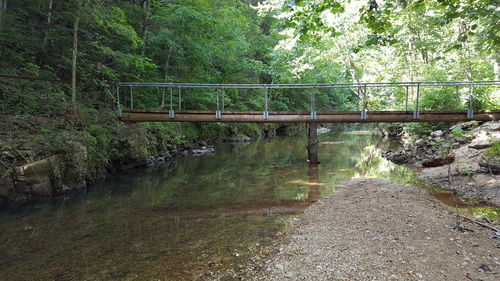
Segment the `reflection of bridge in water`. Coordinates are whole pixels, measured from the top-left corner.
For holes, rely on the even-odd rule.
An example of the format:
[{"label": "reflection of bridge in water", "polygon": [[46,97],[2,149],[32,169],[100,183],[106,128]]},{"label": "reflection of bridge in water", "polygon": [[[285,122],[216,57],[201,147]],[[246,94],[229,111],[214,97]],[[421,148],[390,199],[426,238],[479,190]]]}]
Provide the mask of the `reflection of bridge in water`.
[{"label": "reflection of bridge in water", "polygon": [[[122,120],[128,122],[217,122],[274,123],[305,123],[308,127],[308,161],[312,164],[319,164],[318,157],[316,129],[320,123],[369,123],[392,122],[438,122],[483,121],[500,120],[500,109],[496,108],[480,111],[474,111],[475,88],[484,91],[484,87],[496,87],[500,85],[500,81],[455,81],[445,82],[423,81],[419,82],[348,83],[312,84],[212,84],[190,83],[151,83],[131,82],[119,83],[115,89],[117,110]],[[310,111],[294,112],[271,111],[273,96],[271,90],[277,91],[281,89],[300,89],[309,91],[310,99]],[[455,92],[455,103],[450,110],[440,111],[430,110],[421,106],[421,99],[426,89],[433,88],[442,89],[451,87]],[[226,110],[228,100],[235,104],[244,104],[243,99],[232,100],[231,96],[225,93],[225,89],[239,89],[262,90],[262,106],[260,111],[250,110],[242,111]],[[213,110],[187,110],[182,108],[183,102],[182,89],[209,89],[207,94],[213,95],[212,99],[206,99],[209,104],[197,105],[206,108],[213,108]],[[392,108],[384,108],[384,104],[388,107],[395,103],[388,100],[396,100],[394,92],[385,95],[385,99],[380,102],[369,102],[369,91],[374,89],[386,89],[403,93],[404,100],[397,111]],[[352,94],[352,103],[356,104],[356,111],[338,111],[330,99],[337,94],[337,90],[347,91]],[[144,101],[154,99],[154,95],[161,100],[154,108],[139,108],[149,103]],[[128,88],[130,93],[123,95],[123,88]]]}]

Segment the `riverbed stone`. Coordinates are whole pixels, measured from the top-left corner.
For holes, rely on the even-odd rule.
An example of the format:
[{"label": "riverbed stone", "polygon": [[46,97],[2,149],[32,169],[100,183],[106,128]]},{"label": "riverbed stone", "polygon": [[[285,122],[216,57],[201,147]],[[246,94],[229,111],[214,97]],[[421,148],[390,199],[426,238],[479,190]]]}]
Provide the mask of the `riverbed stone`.
[{"label": "riverbed stone", "polygon": [[455,160],[455,156],[452,154],[449,155],[441,157],[435,157],[426,159],[422,161],[422,166],[425,167],[436,167],[451,163]]},{"label": "riverbed stone", "polygon": [[17,168],[16,179],[17,185],[30,189],[33,194],[38,197],[44,197],[52,195],[53,191],[51,179],[51,169],[50,164],[48,159],[44,159],[37,161],[21,166]]},{"label": "riverbed stone", "polygon": [[484,131],[479,131],[476,136],[471,142],[469,145],[469,148],[478,149],[484,149],[490,147],[491,145],[490,141],[491,137],[488,132]]},{"label": "riverbed stone", "polygon": [[137,124],[129,124],[122,127],[116,131],[116,135],[117,147],[122,148],[122,150],[127,152],[127,158],[128,158],[126,162],[133,163],[137,165],[141,165],[145,163],[146,159],[149,155],[147,147],[147,137],[145,131],[143,127]]},{"label": "riverbed stone", "polygon": [[436,130],[438,131],[434,131],[430,133],[430,136],[435,138],[438,137],[442,137],[443,135],[443,131],[441,130]]},{"label": "riverbed stone", "polygon": [[191,150],[191,154],[194,156],[209,155],[215,153],[215,149],[212,147],[207,147],[209,148],[201,149],[203,148],[197,149],[195,149]]},{"label": "riverbed stone", "polygon": [[386,151],[388,152],[384,153],[384,157],[390,161],[391,161],[396,164],[404,164],[409,162],[410,158],[410,154],[406,153],[405,150],[401,149],[396,150],[398,151],[393,152],[391,151]]},{"label": "riverbed stone", "polygon": [[424,146],[426,145],[426,141],[422,139],[418,139],[415,143],[415,146],[421,146],[419,147]]},{"label": "riverbed stone", "polygon": [[490,131],[500,131],[500,122],[497,122],[489,121],[480,126],[484,129]]},{"label": "riverbed stone", "polygon": [[251,141],[251,138],[247,136],[235,136],[233,137],[226,138],[225,137],[224,142],[233,143],[247,143]]}]

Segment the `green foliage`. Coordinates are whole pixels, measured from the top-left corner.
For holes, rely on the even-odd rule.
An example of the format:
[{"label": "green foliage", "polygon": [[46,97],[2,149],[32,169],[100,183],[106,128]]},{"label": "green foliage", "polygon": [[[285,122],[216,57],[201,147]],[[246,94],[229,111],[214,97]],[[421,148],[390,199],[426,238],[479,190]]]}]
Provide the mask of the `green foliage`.
[{"label": "green foliage", "polygon": [[459,138],[463,137],[463,133],[464,133],[463,129],[460,127],[456,127],[454,128],[453,128],[451,132],[452,134],[455,138]]},{"label": "green foliage", "polygon": [[475,174],[475,171],[469,168],[461,168],[459,171],[459,173],[466,176],[471,177]]},{"label": "green foliage", "polygon": [[[119,81],[237,83],[310,83],[444,80],[496,80],[493,63],[498,63],[498,14],[492,1],[483,0],[465,1],[333,1],[319,0],[283,1],[283,5],[264,9],[252,7],[259,1],[232,0],[162,1],[88,0],[80,8],[77,1],[54,1],[51,10],[46,0],[34,5],[32,0],[10,1],[2,25],[0,45],[0,74],[67,81],[71,79],[72,34],[76,12],[80,9],[81,19],[78,35],[77,85],[79,106],[76,118],[69,111],[69,84],[65,83],[0,78],[0,115],[22,115],[68,119],[65,125],[44,124],[30,140],[54,153],[62,153],[70,149],[68,142],[84,138],[98,164],[108,165],[121,157],[120,151],[104,151],[112,146],[112,130],[118,126],[111,113],[117,102],[113,86]],[[272,89],[269,104],[271,111],[309,111],[311,96],[317,97],[317,111],[358,110],[358,92],[347,89]],[[419,105],[422,110],[466,109],[470,101],[474,110],[497,107],[499,100],[493,96],[494,87],[479,86],[472,89],[460,87],[457,93],[454,87],[422,89]],[[226,110],[262,110],[263,96],[260,90],[218,90],[182,89],[182,109],[216,110],[217,95],[224,100]],[[192,140],[215,139],[228,133],[229,126],[222,124],[192,125],[146,124],[150,145],[160,152]],[[405,89],[372,89],[367,93],[369,110],[403,110],[406,99]],[[169,107],[170,91],[165,89],[134,89],[134,107],[140,109],[165,109]],[[446,124],[418,124],[407,126],[410,132],[424,133],[445,128]],[[249,135],[258,135],[262,127],[250,124],[237,126],[238,132]],[[128,89],[121,89],[121,105],[131,104]],[[415,90],[410,89],[408,111],[415,107]],[[179,103],[175,89],[172,99],[176,110]]]},{"label": "green foliage", "polygon": [[447,88],[437,89],[439,88],[433,88],[425,91],[422,95],[420,102],[420,110],[450,110],[450,106],[454,105],[456,100],[456,96],[453,89]]},{"label": "green foliage", "polygon": [[406,129],[412,134],[419,136],[425,136],[429,134],[434,131],[441,130],[445,130],[449,128],[450,127],[450,123],[445,123],[439,122],[441,123],[410,123],[406,125]]},{"label": "green foliage", "polygon": [[500,162],[500,141],[495,141],[497,142],[492,143],[491,147],[490,147],[486,150],[485,155],[490,161],[493,161]]},{"label": "green foliage", "polygon": [[185,144],[190,140],[196,139],[197,133],[190,125],[183,127],[176,125],[178,124],[162,123],[156,123],[153,122],[149,123],[143,123],[147,133],[149,142],[148,147],[155,148],[157,153],[164,153],[178,146]]}]

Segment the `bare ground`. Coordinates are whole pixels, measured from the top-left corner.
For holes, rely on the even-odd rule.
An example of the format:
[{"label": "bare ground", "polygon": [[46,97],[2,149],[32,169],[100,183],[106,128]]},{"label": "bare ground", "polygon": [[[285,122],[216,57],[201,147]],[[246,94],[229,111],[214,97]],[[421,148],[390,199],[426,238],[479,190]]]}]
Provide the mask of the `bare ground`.
[{"label": "bare ground", "polygon": [[[447,187],[466,197],[473,198],[499,206],[500,206],[500,175],[496,175],[488,172],[477,172],[480,168],[479,163],[484,161],[484,155],[487,148],[479,149],[470,148],[470,145],[464,145],[456,149],[452,150],[455,156],[455,161],[449,165],[441,166],[442,167],[423,168],[419,169],[419,177],[426,182],[439,186]],[[451,185],[448,184],[451,177]],[[447,173],[450,172],[450,177]]]},{"label": "bare ground", "polygon": [[[239,278],[250,280],[494,280],[500,280],[500,240],[492,238],[493,232],[477,225],[462,221],[460,225],[471,231],[463,231],[455,229],[458,220],[453,209],[444,205],[422,190],[410,187],[406,187],[381,179],[355,179],[345,184],[343,188],[329,198],[324,199],[307,209],[298,222],[289,227],[270,249],[268,253],[253,261],[248,272]],[[224,281],[229,276],[220,276]]]}]

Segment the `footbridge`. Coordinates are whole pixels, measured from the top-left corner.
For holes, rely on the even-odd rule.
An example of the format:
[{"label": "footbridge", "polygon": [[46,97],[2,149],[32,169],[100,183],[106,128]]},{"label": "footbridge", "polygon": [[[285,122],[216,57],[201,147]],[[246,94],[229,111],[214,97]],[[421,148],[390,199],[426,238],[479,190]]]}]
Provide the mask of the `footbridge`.
[{"label": "footbridge", "polygon": [[[115,88],[116,108],[121,120],[128,122],[234,122],[257,123],[305,123],[308,127],[308,147],[310,163],[318,163],[316,130],[319,123],[370,123],[393,122],[436,122],[485,121],[500,120],[500,104],[486,110],[475,110],[485,92],[499,91],[500,81],[421,81],[417,82],[342,83],[304,84],[230,84],[119,82]],[[301,111],[291,111],[283,110],[284,99],[290,104],[290,96],[309,106]],[[428,104],[422,103],[423,99],[429,100],[433,99],[434,103],[453,104],[449,109],[437,111],[430,109]],[[284,96],[284,90],[289,92]],[[394,104],[399,104],[395,109]]]}]

